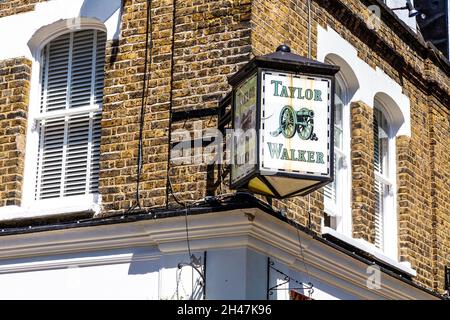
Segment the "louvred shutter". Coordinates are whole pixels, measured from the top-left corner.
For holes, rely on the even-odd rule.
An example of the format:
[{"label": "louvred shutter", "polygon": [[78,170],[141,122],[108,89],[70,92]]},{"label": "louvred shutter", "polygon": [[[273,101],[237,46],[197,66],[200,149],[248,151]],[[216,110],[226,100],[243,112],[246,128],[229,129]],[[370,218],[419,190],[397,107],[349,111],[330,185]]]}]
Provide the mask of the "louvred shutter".
[{"label": "louvred shutter", "polygon": [[336,203],[336,188],[337,170],[337,158],[338,157],[334,156],[334,162],[333,160],[334,166],[335,178],[333,182],[329,184],[324,187],[324,197],[334,204]]},{"label": "louvred shutter", "polygon": [[[101,105],[103,94],[103,69],[105,57],[105,51],[106,33],[95,30],[84,30],[65,34],[52,41],[43,49],[42,72],[41,111],[42,119],[39,124],[40,136],[38,159],[38,168],[36,180],[36,199],[43,199],[78,195],[98,192],[100,137]],[[90,108],[87,112],[73,112],[80,108]]]},{"label": "louvred shutter", "polygon": [[[382,182],[375,178],[375,215],[374,219],[375,237],[375,246],[382,249],[383,243],[383,203],[383,186]],[[382,158],[380,146],[379,123],[379,112],[376,108],[374,111],[373,127],[374,141],[374,169],[376,173],[382,174]]]}]

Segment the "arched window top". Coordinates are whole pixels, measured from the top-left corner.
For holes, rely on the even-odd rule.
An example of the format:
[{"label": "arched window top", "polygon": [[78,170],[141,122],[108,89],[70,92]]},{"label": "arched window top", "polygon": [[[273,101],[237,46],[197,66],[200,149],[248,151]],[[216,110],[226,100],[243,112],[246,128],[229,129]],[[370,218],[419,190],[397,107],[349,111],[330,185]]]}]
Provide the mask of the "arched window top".
[{"label": "arched window top", "polygon": [[398,132],[401,126],[405,123],[405,119],[402,111],[398,104],[387,94],[383,92],[379,92],[375,95],[374,102],[374,107],[382,112],[388,123],[391,131],[390,134],[395,136]]},{"label": "arched window top", "polygon": [[107,31],[107,29],[103,22],[95,18],[79,17],[76,18],[59,20],[48,25],[44,26],[40,28],[36,31],[28,42],[28,46],[31,52],[34,56],[38,56],[41,52],[44,47],[51,41],[56,38],[67,33],[72,32],[83,30],[97,30],[105,32]]},{"label": "arched window top", "polygon": [[348,100],[350,100],[358,90],[360,86],[358,79],[356,75],[351,67],[343,58],[336,54],[332,53],[326,56],[325,62],[337,65],[341,68],[337,76],[338,80],[340,80],[341,84],[345,89],[348,96]]}]

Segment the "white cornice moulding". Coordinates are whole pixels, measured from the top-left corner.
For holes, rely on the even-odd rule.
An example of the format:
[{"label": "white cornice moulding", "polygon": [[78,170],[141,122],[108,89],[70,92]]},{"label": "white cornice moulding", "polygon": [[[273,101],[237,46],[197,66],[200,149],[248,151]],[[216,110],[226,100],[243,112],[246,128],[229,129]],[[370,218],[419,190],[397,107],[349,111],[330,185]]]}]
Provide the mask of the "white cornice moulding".
[{"label": "white cornice moulding", "polygon": [[[302,272],[307,268],[310,275],[353,294],[363,299],[431,299],[436,298],[425,292],[387,274],[382,273],[382,288],[378,290],[369,290],[366,285],[368,265],[317,240],[302,232],[298,232],[293,226],[257,209],[248,209],[189,216],[188,220],[191,251],[198,251],[228,248],[248,248],[282,262],[294,270]],[[185,216],[168,218],[143,220],[143,221],[32,233],[24,235],[14,235],[0,236],[0,259],[15,259],[103,250],[137,247],[154,247],[160,255],[187,252]],[[127,257],[100,259],[90,262],[80,259],[78,264],[104,264],[119,263]],[[0,272],[28,271],[26,264],[0,266]],[[59,264],[44,265],[34,265],[29,267],[34,270],[41,268],[56,268]],[[299,235],[303,249],[303,258],[299,246]],[[248,212],[254,216],[254,220],[248,219]],[[78,263],[76,259],[69,262],[70,265]]]},{"label": "white cornice moulding", "polygon": [[141,254],[131,253],[115,255],[111,257],[107,256],[81,258],[74,258],[61,260],[43,261],[28,263],[19,263],[3,265],[0,264],[0,274],[6,274],[16,272],[25,272],[49,270],[56,269],[76,267],[83,266],[83,267],[107,265],[129,263],[134,262],[158,260],[163,256],[159,253],[156,252],[152,254],[148,253]]}]

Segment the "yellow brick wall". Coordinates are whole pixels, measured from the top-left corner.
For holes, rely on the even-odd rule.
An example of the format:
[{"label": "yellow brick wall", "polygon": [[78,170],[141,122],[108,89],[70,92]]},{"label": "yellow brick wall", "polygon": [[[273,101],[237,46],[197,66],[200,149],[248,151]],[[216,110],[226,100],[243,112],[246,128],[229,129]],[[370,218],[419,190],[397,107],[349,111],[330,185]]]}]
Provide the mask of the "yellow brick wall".
[{"label": "yellow brick wall", "polygon": [[21,201],[23,176],[26,133],[31,70],[31,62],[23,58],[17,58],[0,61],[0,206],[13,205],[20,205]]},{"label": "yellow brick wall", "polygon": [[6,0],[0,2],[0,18],[25,12],[32,11],[33,11],[36,3],[48,1],[49,0]]},{"label": "yellow brick wall", "polygon": [[352,122],[351,135],[352,185],[352,227],[353,237],[363,239],[371,243],[375,243],[375,230],[374,226],[375,218],[375,193],[374,186],[375,182],[374,169],[374,156],[373,152],[374,148],[374,141],[372,132],[373,128],[373,109],[361,102],[356,102],[351,104],[351,118]]},{"label": "yellow brick wall", "polygon": [[[152,1],[152,48],[149,58],[149,74],[143,150],[143,172],[140,196],[145,207],[166,205],[166,194],[169,112],[171,101],[173,111],[216,107],[220,98],[229,90],[226,78],[236,72],[250,57],[250,2],[236,1],[205,1],[176,1],[175,15],[176,23],[174,39],[172,34],[173,20],[173,1]],[[146,1],[124,1],[122,21],[121,38],[118,42],[109,46],[106,71],[103,125],[100,189],[102,194],[105,214],[127,209],[135,203],[138,133],[144,66],[145,48]],[[198,200],[206,195],[206,165],[192,165],[170,167],[170,179],[178,198],[185,200]],[[190,128],[192,121],[171,124],[173,130]],[[204,122],[204,128],[217,126],[215,117]],[[175,204],[174,198],[169,198],[171,204]],[[172,57],[172,39],[174,48]]]}]

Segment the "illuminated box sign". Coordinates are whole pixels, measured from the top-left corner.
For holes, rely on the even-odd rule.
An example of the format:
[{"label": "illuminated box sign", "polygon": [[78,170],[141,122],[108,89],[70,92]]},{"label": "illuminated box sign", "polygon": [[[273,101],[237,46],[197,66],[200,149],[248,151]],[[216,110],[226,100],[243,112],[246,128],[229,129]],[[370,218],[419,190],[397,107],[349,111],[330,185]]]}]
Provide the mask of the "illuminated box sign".
[{"label": "illuminated box sign", "polygon": [[286,46],[280,48],[276,53],[254,59],[231,79],[230,83],[233,87],[233,125],[234,133],[232,151],[231,188],[247,189],[253,192],[279,198],[307,194],[333,181],[333,160],[334,84],[334,75],[340,68],[311,60],[292,54]]}]

